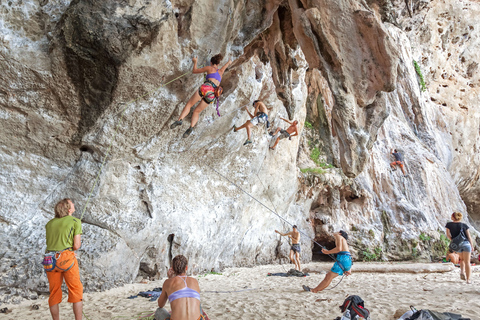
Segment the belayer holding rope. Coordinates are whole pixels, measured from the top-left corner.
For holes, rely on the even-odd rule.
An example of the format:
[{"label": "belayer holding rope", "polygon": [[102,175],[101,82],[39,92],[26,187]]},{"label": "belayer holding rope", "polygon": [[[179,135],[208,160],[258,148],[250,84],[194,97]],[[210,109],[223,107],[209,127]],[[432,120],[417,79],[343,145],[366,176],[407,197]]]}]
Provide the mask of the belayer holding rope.
[{"label": "belayer holding rope", "polygon": [[297,225],[293,225],[293,230],[285,234],[276,230],[274,231],[282,236],[287,236],[292,240],[292,244],[289,257],[291,261],[295,266],[295,269],[301,272],[300,261],[300,254],[301,250],[300,243],[300,234],[297,229]]},{"label": "belayer holding rope", "polygon": [[328,287],[334,278],[340,275],[342,276],[346,275],[347,276],[351,274],[350,270],[352,266],[352,261],[347,242],[348,236],[346,232],[342,230],[334,234],[335,241],[336,247],[331,250],[322,249],[322,253],[330,255],[331,254],[337,254],[336,261],[334,265],[317,287],[313,288],[303,285],[303,290],[315,293],[320,292]]},{"label": "belayer holding rope", "polygon": [[55,218],[49,221],[46,225],[46,242],[47,246],[45,255],[42,263],[46,272],[49,285],[50,296],[48,301],[51,315],[54,320],[60,319],[60,314],[59,305],[62,300],[62,285],[64,280],[68,289],[68,302],[72,303],[74,316],[75,320],[82,320],[83,300],[83,286],[80,279],[79,268],[78,262],[74,251],[79,249],[81,245],[81,240],[82,228],[80,220],[72,216],[75,211],[75,207],[71,199],[66,198],[58,202],[55,207]]},{"label": "belayer holding rope", "polygon": [[275,150],[275,148],[279,141],[282,139],[288,138],[290,140],[292,139],[290,138],[298,135],[298,129],[297,127],[298,121],[296,120],[292,122],[283,118],[279,118],[290,124],[290,126],[285,130],[279,127],[273,132],[268,133],[274,137],[280,132],[280,134],[276,139],[275,143],[272,147],[268,147],[272,150]]},{"label": "belayer holding rope", "polygon": [[234,124],[233,131],[236,132],[240,130],[245,128],[247,132],[247,139],[244,144],[245,145],[252,143],[251,138],[251,128],[259,124],[266,124],[269,128],[268,114],[268,110],[264,103],[258,99],[253,102],[254,111],[252,115],[246,106],[245,109],[252,120],[247,120],[244,124],[237,128]]},{"label": "belayer holding rope", "polygon": [[189,113],[192,107],[198,102],[200,102],[193,112],[191,120],[191,125],[183,135],[183,139],[190,135],[199,119],[199,114],[219,96],[221,88],[220,84],[223,74],[228,66],[233,62],[230,60],[219,70],[219,65],[224,56],[220,54],[217,54],[210,59],[211,64],[212,65],[197,69],[197,57],[192,58],[193,64],[193,74],[203,73],[207,73],[205,82],[200,86],[199,90],[194,93],[182,111],[177,121],[176,121],[170,126],[171,130],[178,126],[182,125],[184,119]]}]

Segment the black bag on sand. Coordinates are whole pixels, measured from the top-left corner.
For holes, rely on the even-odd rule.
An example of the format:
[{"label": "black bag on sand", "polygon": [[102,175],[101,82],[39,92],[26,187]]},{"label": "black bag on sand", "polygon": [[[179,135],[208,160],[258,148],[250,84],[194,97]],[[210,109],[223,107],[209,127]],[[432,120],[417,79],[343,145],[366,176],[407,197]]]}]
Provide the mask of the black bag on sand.
[{"label": "black bag on sand", "polygon": [[362,317],[365,319],[369,319],[370,314],[369,310],[364,307],[364,302],[360,297],[356,295],[352,295],[352,296],[347,297],[343,303],[340,307],[342,313],[343,313],[348,309],[350,312],[350,316],[352,320],[357,319],[357,315],[358,317]]},{"label": "black bag on sand", "polygon": [[410,318],[405,319],[407,320],[472,320],[469,318],[465,318],[458,314],[450,313],[447,312],[443,313],[438,312],[430,310],[422,310],[415,312]]}]

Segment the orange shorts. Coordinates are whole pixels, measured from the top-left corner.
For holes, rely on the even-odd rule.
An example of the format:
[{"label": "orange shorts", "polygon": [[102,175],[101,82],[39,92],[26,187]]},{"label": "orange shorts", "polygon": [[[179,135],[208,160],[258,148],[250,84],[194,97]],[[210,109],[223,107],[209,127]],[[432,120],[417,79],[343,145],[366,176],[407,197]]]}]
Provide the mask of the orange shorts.
[{"label": "orange shorts", "polygon": [[[62,292],[61,288],[64,278],[68,289],[68,302],[74,303],[82,301],[83,297],[83,286],[80,280],[78,262],[73,251],[68,251],[68,250],[56,255],[57,257],[56,266],[54,270],[49,272],[46,272],[49,283],[49,289],[50,293],[49,302],[49,307],[58,304],[62,301]],[[73,266],[65,272],[57,267],[65,269],[72,265],[73,261]]]},{"label": "orange shorts", "polygon": [[403,162],[401,161],[395,161],[391,163],[392,166],[399,165],[402,169],[403,167]]}]

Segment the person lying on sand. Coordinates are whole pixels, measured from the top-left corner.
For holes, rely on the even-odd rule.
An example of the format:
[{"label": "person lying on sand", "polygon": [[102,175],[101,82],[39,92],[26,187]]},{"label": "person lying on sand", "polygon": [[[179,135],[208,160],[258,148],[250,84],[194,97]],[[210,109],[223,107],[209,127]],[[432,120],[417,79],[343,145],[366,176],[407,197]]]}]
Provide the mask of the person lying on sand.
[{"label": "person lying on sand", "polygon": [[299,256],[301,251],[300,242],[300,234],[297,230],[297,226],[293,224],[293,228],[292,231],[284,234],[276,230],[274,231],[282,236],[288,236],[292,241],[292,245],[290,251],[290,255],[289,255],[291,262],[295,265],[295,269],[299,271],[301,271],[300,263],[300,259]]},{"label": "person lying on sand", "polygon": [[331,250],[322,249],[322,253],[327,254],[337,254],[336,261],[334,265],[317,287],[313,288],[313,289],[303,284],[303,290],[312,292],[316,293],[321,291],[328,287],[334,278],[340,275],[343,276],[344,274],[347,276],[351,274],[350,270],[352,266],[352,261],[347,242],[348,236],[346,232],[342,230],[334,234],[335,241],[336,247]]},{"label": "person lying on sand", "polygon": [[[169,269],[167,274],[168,278],[163,285],[162,292],[158,300],[158,308],[155,313],[155,320],[168,320],[172,319],[179,320],[190,320],[194,319],[201,320],[205,319],[201,311],[200,302],[200,288],[197,280],[186,275],[188,260],[182,255],[177,255],[172,261],[172,267]],[[163,308],[168,300],[172,309],[171,314],[165,309]]]}]

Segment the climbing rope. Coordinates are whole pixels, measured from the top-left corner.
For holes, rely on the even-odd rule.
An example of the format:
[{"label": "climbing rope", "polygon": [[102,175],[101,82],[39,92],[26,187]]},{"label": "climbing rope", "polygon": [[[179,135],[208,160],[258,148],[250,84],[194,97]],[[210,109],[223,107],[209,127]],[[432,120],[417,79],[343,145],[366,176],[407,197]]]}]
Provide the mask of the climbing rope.
[{"label": "climbing rope", "polygon": [[249,291],[256,290],[260,290],[263,288],[251,288],[247,289],[238,290],[230,291],[202,291],[202,293],[235,293]]},{"label": "climbing rope", "polygon": [[[216,173],[220,176],[239,189],[247,195],[257,202],[262,206],[271,212],[283,221],[293,227],[293,224],[288,221],[275,212],[260,201],[251,195],[242,188],[226,177],[220,173],[214,168],[207,163],[204,164],[207,166]],[[328,249],[317,242],[312,238],[302,231],[298,230],[298,232],[302,234],[308,239],[315,243],[320,247],[324,249]],[[330,254],[326,254],[329,256],[335,261],[338,262],[336,258]]]},{"label": "climbing rope", "polygon": [[[279,216],[276,208],[269,194],[267,192],[267,195],[272,205],[275,210],[275,214],[278,216]],[[323,289],[326,290],[331,290],[338,286],[342,281],[345,276],[343,273],[342,277],[338,283],[334,286],[328,289]],[[257,175],[257,178],[261,183],[264,189],[266,189],[265,186],[262,181],[259,177],[257,171],[256,177]],[[329,256],[331,257],[337,262],[343,271],[344,271],[343,267],[335,258],[330,255]],[[281,265],[285,272],[287,272],[282,263]],[[326,249],[326,248],[320,245],[312,239],[313,241],[314,242],[318,244],[321,247]],[[261,167],[260,165],[260,169],[263,165],[263,162]],[[285,223],[286,221],[287,220],[283,221]],[[299,232],[301,232],[300,229]]]}]

